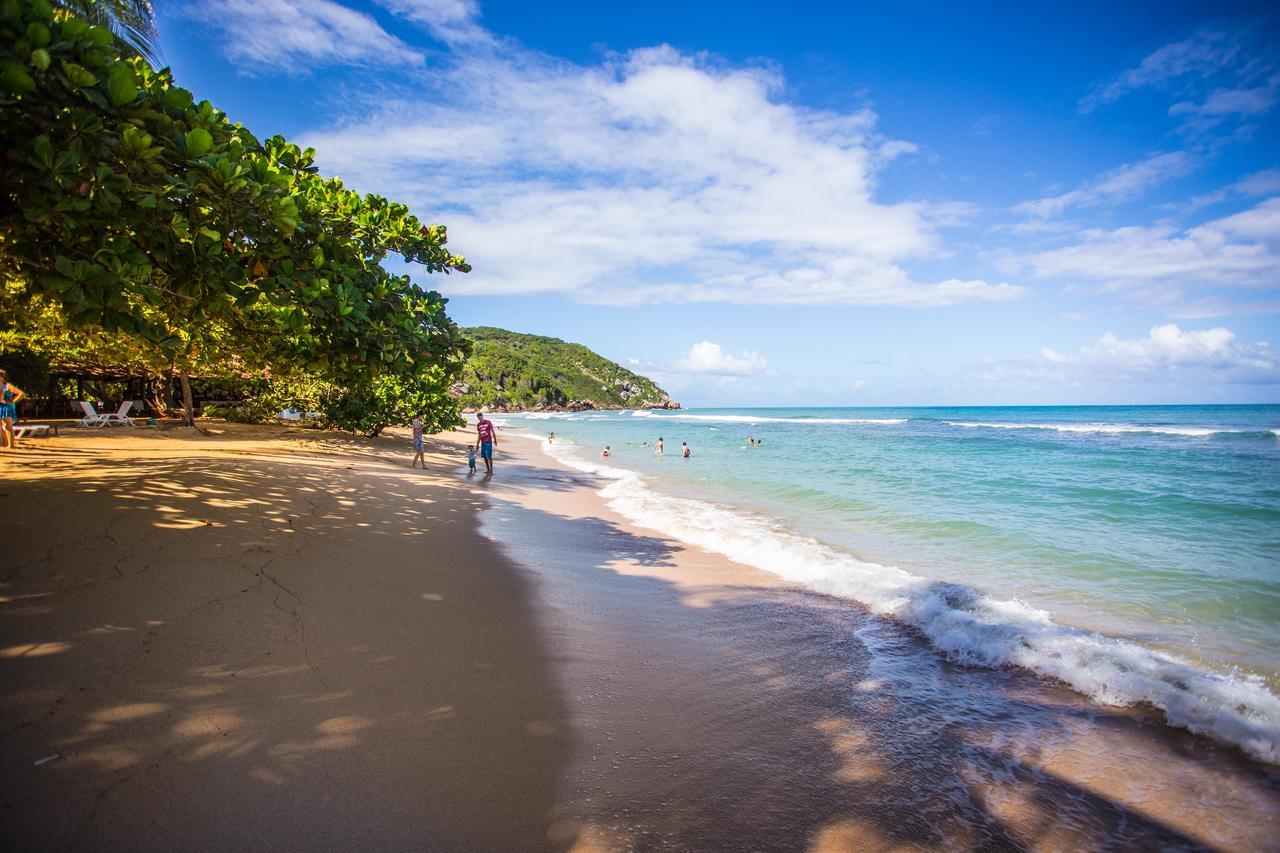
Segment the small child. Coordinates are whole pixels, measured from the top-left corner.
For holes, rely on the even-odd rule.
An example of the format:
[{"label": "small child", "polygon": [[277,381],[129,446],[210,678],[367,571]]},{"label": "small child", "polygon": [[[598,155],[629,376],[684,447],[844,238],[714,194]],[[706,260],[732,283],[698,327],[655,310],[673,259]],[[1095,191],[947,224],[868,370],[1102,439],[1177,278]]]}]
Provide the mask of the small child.
[{"label": "small child", "polygon": [[414,460],[411,464],[411,468],[417,467],[420,461],[424,470],[425,466],[423,432],[423,422],[420,414],[412,420],[413,440],[415,452]]},{"label": "small child", "polygon": [[472,474],[476,473],[476,446],[473,444],[468,446],[468,461],[469,473]]}]

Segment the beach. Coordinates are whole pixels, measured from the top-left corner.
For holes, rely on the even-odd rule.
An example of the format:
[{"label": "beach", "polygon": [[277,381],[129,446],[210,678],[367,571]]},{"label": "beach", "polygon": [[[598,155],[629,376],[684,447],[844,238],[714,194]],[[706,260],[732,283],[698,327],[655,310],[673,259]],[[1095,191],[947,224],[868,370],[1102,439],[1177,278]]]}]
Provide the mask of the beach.
[{"label": "beach", "polygon": [[597,494],[609,481],[555,461],[533,440],[503,431],[493,479],[467,476],[462,432],[428,439],[428,470],[411,470],[407,432],[367,439],[295,429],[206,422],[206,430],[65,430],[59,438],[32,440],[4,458],[3,533],[11,548],[1,591],[6,835],[24,849],[577,849],[764,850],[1184,848],[1254,850],[1280,845],[1280,782],[1274,769],[1231,746],[1167,726],[1151,709],[1104,707],[1029,671],[949,664],[922,636],[872,617],[866,608],[638,526]]}]

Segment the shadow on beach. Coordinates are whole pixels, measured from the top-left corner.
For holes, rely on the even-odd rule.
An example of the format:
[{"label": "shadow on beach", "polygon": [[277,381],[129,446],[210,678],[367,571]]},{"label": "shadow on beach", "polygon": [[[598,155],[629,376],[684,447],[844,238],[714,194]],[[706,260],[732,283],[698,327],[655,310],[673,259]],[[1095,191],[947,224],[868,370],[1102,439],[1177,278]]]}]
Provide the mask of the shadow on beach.
[{"label": "shadow on beach", "polygon": [[0,496],[4,541],[14,544],[0,576],[0,698],[6,711],[3,741],[4,836],[13,849],[535,849],[547,847],[547,819],[565,755],[565,717],[534,622],[525,581],[475,529],[483,498],[445,476],[429,481],[358,440],[338,458],[276,446],[229,448],[210,440],[207,454],[175,456],[165,450],[42,446],[12,456]]}]

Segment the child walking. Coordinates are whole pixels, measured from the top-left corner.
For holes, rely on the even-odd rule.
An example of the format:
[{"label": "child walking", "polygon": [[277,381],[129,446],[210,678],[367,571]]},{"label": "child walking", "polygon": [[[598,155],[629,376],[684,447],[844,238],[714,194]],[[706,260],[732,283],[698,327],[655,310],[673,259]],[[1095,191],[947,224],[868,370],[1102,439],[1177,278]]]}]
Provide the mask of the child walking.
[{"label": "child walking", "polygon": [[476,474],[476,448],[474,444],[468,446],[468,460],[469,474]]},{"label": "child walking", "polygon": [[414,460],[411,464],[411,468],[417,467],[420,461],[424,470],[425,468],[424,446],[423,435],[423,422],[420,415],[412,420],[413,440],[415,452]]}]

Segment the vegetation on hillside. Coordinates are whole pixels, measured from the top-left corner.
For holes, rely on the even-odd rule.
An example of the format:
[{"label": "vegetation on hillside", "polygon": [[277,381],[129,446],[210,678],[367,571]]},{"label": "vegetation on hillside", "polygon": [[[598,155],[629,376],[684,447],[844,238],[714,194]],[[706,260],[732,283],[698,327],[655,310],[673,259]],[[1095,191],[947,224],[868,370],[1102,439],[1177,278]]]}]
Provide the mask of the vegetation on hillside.
[{"label": "vegetation on hillside", "polygon": [[666,393],[649,379],[636,374],[580,345],[554,338],[517,333],[490,327],[477,327],[462,330],[471,341],[472,352],[463,369],[461,382],[455,387],[465,408],[535,409],[570,408],[641,408],[674,405]]},{"label": "vegetation on hillside", "polygon": [[[254,378],[283,389],[303,388],[329,425],[372,433],[426,410],[433,430],[456,423],[458,406],[446,390],[458,378],[468,345],[444,311],[445,299],[385,270],[380,263],[392,252],[433,272],[469,271],[464,259],[447,251],[445,228],[420,223],[405,206],[374,195],[362,196],[317,173],[313,155],[277,136],[264,141],[173,82],[168,70],[155,71],[105,23],[92,23],[66,7],[81,5],[129,35],[151,4],[86,0],[51,7],[49,0],[0,1],[0,217],[0,351],[38,352],[52,364],[89,353],[98,363],[118,361],[182,379],[187,422],[193,418],[189,376]],[[136,7],[137,19],[119,13]]]}]

